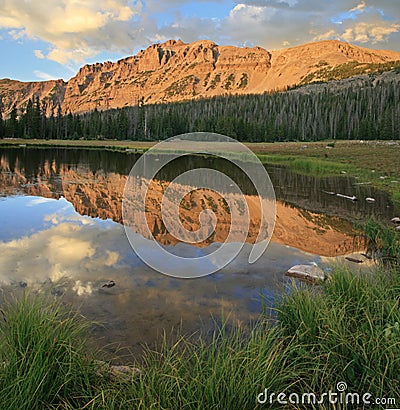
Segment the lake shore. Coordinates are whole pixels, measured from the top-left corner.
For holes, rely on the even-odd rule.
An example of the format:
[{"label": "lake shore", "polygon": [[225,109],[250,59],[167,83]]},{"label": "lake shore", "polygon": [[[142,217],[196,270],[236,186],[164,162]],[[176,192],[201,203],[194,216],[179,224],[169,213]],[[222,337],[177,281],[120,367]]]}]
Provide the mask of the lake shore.
[{"label": "lake shore", "polygon": [[[248,147],[259,157],[260,161],[266,164],[286,166],[299,173],[321,177],[337,175],[345,175],[355,177],[359,183],[368,184],[389,192],[396,207],[400,209],[400,141],[384,141],[380,140],[362,141],[351,141],[337,140],[337,141],[307,142],[247,143],[243,144]],[[32,139],[2,139],[0,143],[0,147],[35,147],[50,148],[54,147],[67,148],[102,149],[124,152],[142,153],[154,146],[157,142],[149,141],[84,140],[54,140]]]},{"label": "lake shore", "polygon": [[66,409],[87,408],[112,409],[120,408],[255,409],[261,404],[278,404],[272,395],[282,394],[293,399],[305,396],[312,402],[292,402],[301,408],[330,409],[330,401],[320,401],[328,391],[354,393],[360,397],[390,399],[393,408],[400,398],[400,343],[398,296],[399,273],[379,267],[363,274],[357,274],[336,265],[327,280],[317,287],[296,287],[284,295],[276,308],[278,322],[261,315],[258,322],[249,328],[240,324],[231,324],[226,320],[216,325],[210,342],[192,335],[180,335],[172,345],[167,334],[156,349],[147,349],[137,366],[116,366],[97,360],[99,352],[91,350],[86,332],[90,324],[79,314],[66,310],[62,303],[41,295],[27,294],[2,306],[0,359],[4,365],[0,376],[0,399],[9,408],[62,408]]},{"label": "lake shore", "polygon": [[[267,315],[261,315],[258,321],[250,326],[231,323],[229,316],[215,323],[214,333],[210,332],[212,341],[201,339],[197,334],[181,335],[172,344],[166,335],[155,350],[148,348],[140,360],[132,359],[139,369],[114,376],[107,365],[97,360],[102,355],[91,347],[88,331],[92,324],[75,312],[65,311],[64,301],[51,295],[47,300],[42,294],[26,295],[20,300],[12,297],[0,306],[0,359],[3,369],[0,375],[0,401],[8,408],[94,408],[105,409],[128,408],[183,408],[192,409],[207,408],[252,409],[268,403],[272,393],[295,397],[312,394],[320,398],[329,391],[339,392],[339,382],[345,383],[346,393],[369,394],[374,398],[391,398],[391,408],[400,401],[400,384],[398,376],[400,370],[399,249],[398,232],[392,227],[386,231],[373,223],[366,232],[367,237],[375,239],[392,265],[382,264],[369,268],[361,274],[353,267],[334,264],[327,280],[314,287],[299,285],[283,295],[275,308],[276,320]],[[400,175],[398,161],[399,145],[385,142],[358,143],[337,142],[329,149],[325,143],[248,144],[263,161],[292,167],[300,172],[321,175],[349,175],[398,193],[394,180]],[[149,142],[117,148],[144,150]],[[327,409],[332,407],[326,402],[302,407]],[[13,146],[28,145],[26,140],[13,141]],[[115,149],[99,145],[93,149]],[[91,141],[83,141],[81,146],[86,148]]]}]

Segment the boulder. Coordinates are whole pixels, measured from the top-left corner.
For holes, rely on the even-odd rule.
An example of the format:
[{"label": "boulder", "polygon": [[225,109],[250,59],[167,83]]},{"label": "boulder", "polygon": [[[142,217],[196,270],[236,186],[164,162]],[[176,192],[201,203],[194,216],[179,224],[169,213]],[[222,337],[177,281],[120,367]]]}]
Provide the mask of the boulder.
[{"label": "boulder", "polygon": [[324,271],[316,265],[295,265],[289,269],[286,273],[287,276],[293,277],[310,282],[314,283],[314,282],[322,280],[322,281],[326,279],[326,275]]}]

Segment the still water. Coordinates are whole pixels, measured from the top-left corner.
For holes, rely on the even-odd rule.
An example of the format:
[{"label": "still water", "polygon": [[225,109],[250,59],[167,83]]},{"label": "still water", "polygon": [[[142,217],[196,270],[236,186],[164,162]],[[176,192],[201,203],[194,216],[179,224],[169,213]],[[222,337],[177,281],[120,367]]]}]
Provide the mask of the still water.
[{"label": "still water", "polygon": [[[353,222],[364,220],[372,215],[382,219],[391,219],[395,211],[386,193],[375,190],[368,185],[359,185],[355,179],[340,177],[319,179],[295,174],[283,168],[273,167],[267,169],[275,189],[277,204],[277,215],[273,238],[264,255],[254,264],[248,265],[249,242],[232,263],[218,272],[203,278],[187,280],[164,276],[148,267],[136,256],[129,244],[122,225],[122,198],[127,175],[138,157],[130,153],[115,153],[101,150],[5,148],[0,150],[0,284],[3,296],[11,291],[19,292],[25,289],[47,290],[80,308],[82,314],[99,323],[91,329],[99,346],[106,346],[111,355],[121,346],[138,353],[142,343],[154,343],[163,332],[182,327],[184,332],[208,331],[223,314],[244,322],[258,318],[264,302],[272,304],[274,296],[281,294],[287,281],[283,273],[292,265],[313,262],[324,265],[338,255],[354,251]],[[155,239],[164,246],[173,248],[184,255],[203,255],[224,239],[229,220],[222,203],[210,196],[189,198],[194,208],[201,199],[211,202],[219,217],[215,233],[208,242],[193,246],[177,242],[163,226],[159,208],[160,197],[154,193],[146,209],[146,218]],[[250,183],[227,164],[208,158],[186,157],[160,173],[155,184],[160,187],[187,169],[195,167],[212,167],[232,176],[251,203],[254,194]],[[181,215],[187,227],[196,229],[198,222],[190,209]],[[356,202],[332,195],[328,191],[359,198]],[[117,284],[110,288],[102,286],[111,279]],[[257,225],[255,221],[250,228],[249,239]],[[136,235],[144,235],[141,226],[137,226]],[[375,197],[375,203],[366,202],[365,197]]]}]

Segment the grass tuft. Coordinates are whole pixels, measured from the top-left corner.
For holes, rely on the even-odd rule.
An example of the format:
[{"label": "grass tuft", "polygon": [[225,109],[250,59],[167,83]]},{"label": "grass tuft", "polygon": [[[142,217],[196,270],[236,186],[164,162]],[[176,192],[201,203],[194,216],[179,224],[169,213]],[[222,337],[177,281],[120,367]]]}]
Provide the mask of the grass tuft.
[{"label": "grass tuft", "polygon": [[394,226],[389,226],[372,218],[371,217],[360,229],[362,234],[365,238],[367,247],[374,256],[376,260],[385,266],[394,267],[400,267],[400,232],[395,229]]},{"label": "grass tuft", "polygon": [[364,393],[369,392],[375,397],[393,397],[400,400],[400,334],[399,330],[400,316],[399,302],[400,278],[397,273],[381,270],[363,274],[356,274],[343,268],[336,268],[334,272],[318,291],[306,289],[298,289],[285,297],[278,309],[278,315],[283,335],[295,335],[293,342],[295,349],[292,353],[294,357],[303,356],[302,362],[307,363],[307,358],[314,363],[307,376],[302,381],[302,391],[322,392],[334,387],[338,381],[346,381],[349,391]]},{"label": "grass tuft", "polygon": [[4,364],[0,376],[0,395],[3,409],[39,409],[65,402],[77,404],[81,395],[91,395],[91,382],[95,373],[93,363],[87,355],[85,332],[88,325],[76,314],[67,313],[60,304],[44,296],[25,293],[22,297],[10,299],[2,308],[2,318],[0,322],[0,362]]},{"label": "grass tuft", "polygon": [[[141,373],[128,378],[110,378],[98,373],[102,367],[88,356],[84,335],[87,324],[76,315],[66,313],[59,304],[39,296],[24,295],[21,299],[14,299],[2,308],[0,358],[5,368],[0,374],[0,403],[7,409],[180,409],[258,409],[257,396],[262,392],[293,394],[314,393],[317,398],[330,390],[334,392],[339,381],[347,382],[347,392],[370,393],[372,397],[391,397],[400,403],[400,309],[399,305],[400,277],[395,271],[382,267],[368,273],[356,274],[341,267],[334,267],[332,275],[319,287],[303,286],[294,287],[282,298],[277,308],[278,322],[272,322],[263,317],[249,328],[225,323],[216,327],[211,341],[181,336],[171,345],[166,336],[156,350],[147,349],[141,361]],[[329,409],[330,403],[298,405],[286,408]],[[266,408],[283,408],[275,400],[272,405],[266,404]]]}]

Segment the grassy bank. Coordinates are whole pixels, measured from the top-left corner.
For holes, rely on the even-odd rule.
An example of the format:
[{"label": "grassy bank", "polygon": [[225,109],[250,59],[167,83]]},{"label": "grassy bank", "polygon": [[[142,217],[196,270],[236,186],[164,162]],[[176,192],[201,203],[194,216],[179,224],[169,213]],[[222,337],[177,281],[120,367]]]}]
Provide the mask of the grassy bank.
[{"label": "grassy bank", "polygon": [[[267,389],[269,393],[296,393],[300,398],[303,393],[314,393],[318,396],[329,390],[336,392],[337,382],[347,382],[347,392],[363,394],[369,392],[372,397],[396,398],[397,408],[400,401],[400,311],[399,306],[400,278],[398,274],[381,268],[368,274],[357,275],[337,266],[328,280],[319,287],[298,287],[283,297],[277,309],[278,322],[272,324],[263,318],[250,329],[238,327],[216,329],[213,340],[209,342],[182,337],[172,346],[164,343],[155,351],[148,350],[142,360],[142,373],[128,378],[110,378],[88,352],[85,334],[88,326],[79,316],[65,312],[61,305],[40,296],[26,296],[2,306],[0,360],[4,367],[0,373],[0,403],[8,409],[152,409],[253,409],[259,407],[256,397]],[[327,404],[283,405],[276,403],[276,395],[274,403],[263,408],[333,408]]]},{"label": "grassy bank", "polygon": [[[322,142],[300,143],[295,142],[275,143],[245,143],[251,150],[256,153],[262,162],[269,164],[288,166],[296,172],[316,176],[325,176],[340,175],[344,172],[351,176],[358,177],[361,182],[370,182],[372,185],[391,192],[394,200],[400,205],[400,144],[384,141],[336,141],[332,143]],[[22,145],[45,148],[54,147],[78,147],[88,149],[104,149],[124,152],[128,149],[139,152],[143,152],[153,146],[156,142],[144,141],[57,140],[42,140],[9,139],[0,141],[0,146],[17,146]]]}]

